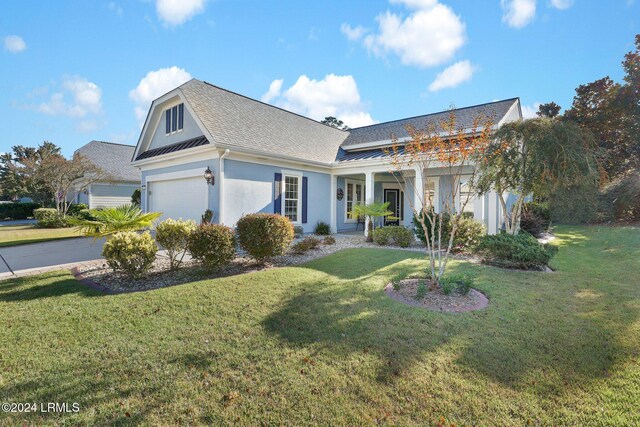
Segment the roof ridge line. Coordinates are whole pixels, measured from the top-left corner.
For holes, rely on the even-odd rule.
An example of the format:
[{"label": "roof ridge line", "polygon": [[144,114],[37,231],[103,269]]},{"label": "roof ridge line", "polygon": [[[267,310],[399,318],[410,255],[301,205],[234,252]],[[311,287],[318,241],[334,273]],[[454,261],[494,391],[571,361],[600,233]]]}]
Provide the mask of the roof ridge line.
[{"label": "roof ridge line", "polygon": [[519,100],[519,97],[514,97],[501,100],[488,102],[469,106],[459,108],[455,108],[447,110],[443,110],[431,113],[424,114],[392,120],[350,129],[355,130],[397,122],[435,115],[445,113],[453,110],[454,111],[464,110],[468,109],[481,107],[493,104],[497,104],[502,102]]}]

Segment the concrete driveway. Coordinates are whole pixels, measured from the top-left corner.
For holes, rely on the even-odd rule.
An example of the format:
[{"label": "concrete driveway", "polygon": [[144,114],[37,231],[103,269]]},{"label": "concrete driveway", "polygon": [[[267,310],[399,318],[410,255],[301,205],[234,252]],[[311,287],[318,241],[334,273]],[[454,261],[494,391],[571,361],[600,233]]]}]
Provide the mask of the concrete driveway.
[{"label": "concrete driveway", "polygon": [[44,268],[73,263],[102,259],[101,253],[104,239],[95,241],[91,238],[72,238],[67,239],[13,246],[0,248],[0,277],[9,275],[25,270]]}]

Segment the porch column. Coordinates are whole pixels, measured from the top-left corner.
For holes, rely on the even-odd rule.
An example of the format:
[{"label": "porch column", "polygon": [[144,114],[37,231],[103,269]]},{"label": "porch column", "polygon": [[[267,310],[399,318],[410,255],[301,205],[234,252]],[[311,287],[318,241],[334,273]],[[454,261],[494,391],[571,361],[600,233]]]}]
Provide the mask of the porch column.
[{"label": "porch column", "polygon": [[331,174],[330,179],[330,210],[331,208],[330,217],[330,221],[331,233],[337,233],[337,203],[336,199],[337,195],[337,176]]},{"label": "porch column", "polygon": [[416,212],[420,212],[423,206],[424,190],[423,173],[421,167],[417,167],[415,169],[414,191],[413,198],[414,196],[413,207]]},{"label": "porch column", "polygon": [[[374,178],[375,172],[367,172],[365,175],[365,185],[366,189],[365,196],[365,203],[368,205],[374,203]],[[368,236],[369,222],[372,220],[368,217],[365,224],[365,228],[364,232],[365,236]]]}]

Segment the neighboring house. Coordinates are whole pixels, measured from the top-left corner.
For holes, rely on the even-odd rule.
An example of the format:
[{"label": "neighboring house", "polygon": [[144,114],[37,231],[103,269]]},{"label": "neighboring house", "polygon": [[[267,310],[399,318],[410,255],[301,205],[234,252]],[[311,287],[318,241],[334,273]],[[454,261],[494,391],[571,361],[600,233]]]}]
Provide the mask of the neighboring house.
[{"label": "neighboring house", "polygon": [[[214,210],[216,222],[233,226],[242,215],[257,212],[280,213],[310,233],[319,220],[329,223],[333,231],[354,230],[357,224],[346,216],[356,202],[388,201],[399,218],[398,225],[411,226],[412,212],[408,201],[414,194],[404,194],[389,170],[388,159],[381,147],[391,146],[391,134],[401,142],[408,139],[406,124],[423,127],[448,115],[447,111],[342,131],[310,119],[198,80],[193,79],[153,101],[131,163],[142,171],[142,205],[145,210],[162,212],[164,217],[199,220],[205,209]],[[480,113],[493,116],[497,125],[522,118],[519,98],[514,98],[456,110],[460,125],[469,128],[474,117]],[[477,220],[486,223],[489,233],[495,233],[501,226],[500,205],[496,193],[489,193],[468,203],[468,209]],[[444,169],[434,169],[423,188],[434,193],[436,209],[443,204],[439,196],[451,185],[451,178]],[[208,185],[203,176],[207,169],[212,170],[214,185]]]},{"label": "neighboring house", "polygon": [[140,187],[141,178],[139,169],[131,165],[131,158],[135,150],[134,146],[98,141],[92,141],[75,151],[77,152],[105,171],[109,176],[109,181],[92,183],[86,190],[78,194],[73,202],[86,204],[92,209],[118,206],[131,203],[131,197],[134,191]]}]

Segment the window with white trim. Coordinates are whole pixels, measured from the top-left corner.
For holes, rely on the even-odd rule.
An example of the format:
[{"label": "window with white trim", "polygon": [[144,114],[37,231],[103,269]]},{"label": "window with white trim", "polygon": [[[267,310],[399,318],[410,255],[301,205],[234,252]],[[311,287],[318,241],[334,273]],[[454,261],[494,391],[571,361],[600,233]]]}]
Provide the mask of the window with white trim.
[{"label": "window with white trim", "polygon": [[439,177],[430,177],[425,179],[424,184],[424,202],[423,204],[426,208],[433,209],[437,212],[439,211],[438,203],[439,203],[438,191],[439,183]]},{"label": "window with white trim", "polygon": [[365,184],[361,181],[349,180],[345,180],[346,191],[345,198],[346,201],[345,206],[345,222],[356,222],[357,218],[350,218],[349,215],[355,205],[361,204],[365,204]]},{"label": "window with white trim", "polygon": [[458,206],[462,206],[466,200],[466,204],[464,207],[463,212],[474,214],[474,202],[476,198],[475,194],[470,187],[469,184],[470,177],[461,177],[459,193],[460,201]]},{"label": "window with white trim", "polygon": [[182,130],[184,125],[184,104],[182,103],[165,110],[165,131],[166,135],[169,135],[178,132]]},{"label": "window with white trim", "polygon": [[283,179],[284,181],[283,190],[283,203],[282,207],[284,216],[293,222],[296,223],[300,222],[301,206],[301,177],[292,175],[284,175]]}]

